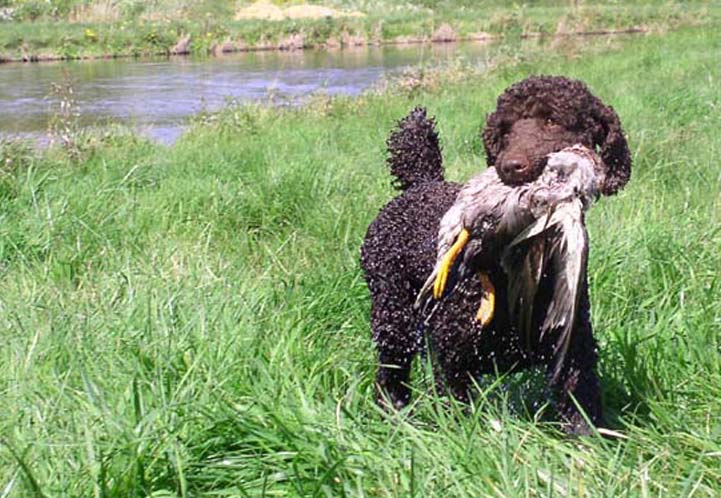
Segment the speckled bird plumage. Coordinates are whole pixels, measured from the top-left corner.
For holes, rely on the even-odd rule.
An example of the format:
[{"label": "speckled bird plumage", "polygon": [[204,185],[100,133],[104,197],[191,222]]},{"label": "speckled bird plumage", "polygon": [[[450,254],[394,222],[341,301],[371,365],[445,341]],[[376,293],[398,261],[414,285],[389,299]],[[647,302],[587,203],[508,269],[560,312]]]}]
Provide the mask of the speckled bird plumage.
[{"label": "speckled bird plumage", "polygon": [[[446,253],[464,228],[470,230],[474,242],[481,243],[488,236],[505,241],[517,236],[521,231],[531,227],[534,222],[544,219],[558,206],[566,202],[578,201],[585,211],[599,195],[599,180],[603,175],[601,160],[596,153],[580,144],[549,155],[548,162],[542,174],[535,181],[517,186],[505,185],[499,177],[495,168],[489,168],[467,182],[461,189],[453,205],[441,219],[437,245],[438,257]],[[466,251],[470,257],[474,256],[474,251]]]},{"label": "speckled bird plumage", "polygon": [[[602,162],[596,153],[581,145],[576,145],[549,155],[546,167],[535,181],[516,186],[504,184],[493,167],[470,179],[460,191],[454,204],[441,219],[438,237],[437,263],[416,299],[417,307],[431,299],[430,290],[437,276],[443,259],[463,229],[469,230],[472,238],[468,242],[446,290],[449,294],[458,280],[482,270],[483,250],[501,253],[501,264],[508,277],[508,302],[499,304],[506,305],[528,348],[542,340],[547,332],[554,331],[557,336],[558,363],[563,362],[577,308],[581,274],[588,249],[583,214],[598,197],[600,180],[603,176]],[[548,314],[539,330],[531,330],[534,301],[542,275],[550,266],[556,273],[554,290]],[[530,337],[536,331],[538,337]],[[559,371],[556,365],[554,375]]]}]

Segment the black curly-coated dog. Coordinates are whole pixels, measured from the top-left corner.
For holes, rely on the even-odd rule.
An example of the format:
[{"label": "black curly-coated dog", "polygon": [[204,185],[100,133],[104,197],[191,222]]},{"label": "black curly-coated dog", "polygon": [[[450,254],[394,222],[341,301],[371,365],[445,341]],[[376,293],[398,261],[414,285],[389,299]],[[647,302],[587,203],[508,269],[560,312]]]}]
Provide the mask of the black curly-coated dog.
[{"label": "black curly-coated dog", "polygon": [[[433,119],[428,118],[424,109],[417,108],[401,121],[388,140],[389,166],[402,193],[387,204],[370,226],[361,250],[361,261],[372,299],[372,330],[379,358],[376,384],[379,402],[401,408],[410,401],[410,363],[423,344],[420,311],[413,308],[416,296],[431,271],[436,258],[436,240],[441,217],[453,203],[460,188],[459,184],[444,181],[441,153]],[[563,77],[534,76],[511,86],[498,98],[496,110],[488,116],[483,138],[488,166],[495,166],[504,182],[515,185],[535,180],[543,169],[548,154],[579,143],[598,152],[605,164],[605,176],[600,186],[604,195],[615,194],[630,178],[631,162],[627,144],[617,114],[593,95],[583,83]],[[482,330],[475,317],[481,299],[482,285],[472,277],[458,284],[456,291],[442,301],[425,326],[442,374],[442,384],[459,400],[469,400],[474,380],[483,374],[502,373],[538,366],[549,368],[554,362],[554,342],[548,338],[530,348],[522,344],[506,310],[506,276],[497,262],[491,269],[490,276],[497,290],[496,313],[490,325]],[[548,375],[558,412],[568,432],[586,433],[590,429],[576,406],[581,407],[593,424],[603,425],[599,382],[595,370],[597,360],[596,343],[592,334],[587,280],[583,278],[579,311],[560,375]],[[543,322],[554,285],[549,276],[543,276],[534,307],[534,328]]]}]

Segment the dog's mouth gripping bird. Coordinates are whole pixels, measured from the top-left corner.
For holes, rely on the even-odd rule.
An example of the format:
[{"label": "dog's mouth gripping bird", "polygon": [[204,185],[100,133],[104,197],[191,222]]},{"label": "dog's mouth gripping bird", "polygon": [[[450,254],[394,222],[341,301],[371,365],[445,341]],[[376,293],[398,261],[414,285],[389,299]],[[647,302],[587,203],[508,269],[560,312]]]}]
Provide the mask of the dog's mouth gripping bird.
[{"label": "dog's mouth gripping bird", "polygon": [[452,292],[458,281],[472,274],[478,274],[483,288],[483,296],[476,318],[484,328],[493,320],[496,303],[494,286],[484,269],[489,263],[488,257],[500,257],[500,263],[508,278],[508,309],[519,331],[525,336],[527,345],[531,342],[533,305],[542,275],[553,271],[553,297],[540,330],[539,341],[549,330],[559,330],[557,352],[565,353],[576,313],[588,242],[582,215],[599,196],[599,186],[603,180],[603,163],[595,152],[581,145],[575,145],[549,155],[546,167],[535,181],[517,186],[503,184],[494,168],[489,168],[469,181],[458,194],[456,201],[440,221],[436,265],[418,295],[416,305],[421,306],[440,299]]}]

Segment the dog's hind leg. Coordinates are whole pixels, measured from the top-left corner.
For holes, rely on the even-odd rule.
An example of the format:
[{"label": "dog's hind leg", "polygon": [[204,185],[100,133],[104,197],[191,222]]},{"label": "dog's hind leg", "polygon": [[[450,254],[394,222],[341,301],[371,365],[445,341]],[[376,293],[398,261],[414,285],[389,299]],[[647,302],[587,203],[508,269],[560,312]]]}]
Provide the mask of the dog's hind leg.
[{"label": "dog's hind leg", "polygon": [[401,277],[397,276],[390,279],[377,280],[369,283],[372,299],[371,321],[374,341],[378,352],[379,364],[376,379],[377,401],[383,406],[391,406],[399,410],[409,403],[411,391],[409,385],[411,364],[422,343],[417,328],[417,318],[413,307],[415,296],[407,282],[403,281]]}]

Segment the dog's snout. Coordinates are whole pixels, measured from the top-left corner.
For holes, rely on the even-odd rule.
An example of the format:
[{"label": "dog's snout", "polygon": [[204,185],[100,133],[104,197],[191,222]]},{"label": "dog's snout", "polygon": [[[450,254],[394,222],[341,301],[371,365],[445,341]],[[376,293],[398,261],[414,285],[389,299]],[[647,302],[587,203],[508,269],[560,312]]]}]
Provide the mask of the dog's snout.
[{"label": "dog's snout", "polygon": [[523,161],[519,159],[508,159],[502,163],[501,167],[503,175],[507,178],[516,178],[523,177],[528,169],[528,165]]}]

